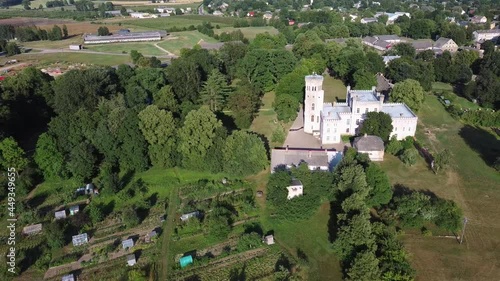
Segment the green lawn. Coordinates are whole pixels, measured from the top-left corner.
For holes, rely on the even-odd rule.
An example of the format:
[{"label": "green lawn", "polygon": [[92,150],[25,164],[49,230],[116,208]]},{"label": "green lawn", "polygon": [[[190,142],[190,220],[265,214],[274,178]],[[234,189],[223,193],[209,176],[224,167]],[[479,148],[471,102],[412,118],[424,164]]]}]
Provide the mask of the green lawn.
[{"label": "green lawn", "polygon": [[130,57],[127,55],[115,55],[79,53],[68,53],[70,52],[62,54],[58,53],[43,54],[37,53],[32,53],[17,55],[10,58],[17,59],[24,62],[31,61],[41,63],[54,63],[58,62],[79,63],[91,64],[100,65],[107,65],[112,66],[130,62]]},{"label": "green lawn", "polygon": [[346,99],[346,88],[341,80],[333,78],[328,75],[324,75],[323,89],[325,93],[324,98],[324,102],[328,102],[332,103],[336,101],[342,101]]},{"label": "green lawn", "polygon": [[153,45],[158,42],[132,42],[130,43],[119,43],[107,44],[89,45],[85,45],[85,49],[88,49],[94,51],[109,53],[125,53],[130,54],[131,50],[136,50],[144,55],[157,56],[165,55],[168,54]]},{"label": "green lawn", "polygon": [[214,30],[216,34],[220,34],[224,32],[226,32],[230,33],[237,30],[240,30],[247,39],[251,40],[255,38],[257,34],[264,33],[268,32],[269,33],[274,35],[279,34],[278,30],[271,26],[265,26],[263,27],[248,27],[242,28],[224,27],[220,29],[216,29]]},{"label": "green lawn", "polygon": [[406,167],[395,157],[387,155],[381,164],[393,184],[402,184],[412,189],[427,190],[441,197],[454,200],[463,210],[465,216],[469,219],[464,244],[460,245],[453,239],[448,239],[408,235],[404,237],[405,244],[410,253],[413,266],[417,271],[417,280],[492,280],[500,276],[500,268],[497,263],[500,259],[498,228],[500,229],[500,193],[500,174],[485,162],[496,156],[500,156],[500,139],[489,131],[464,125],[450,116],[435,96],[428,96],[419,112],[419,124],[417,128],[417,139],[433,152],[447,148],[453,153],[451,168],[434,176],[422,158],[414,167]]},{"label": "green lawn", "polygon": [[477,104],[472,102],[463,97],[459,96],[455,94],[452,85],[446,83],[438,82],[434,82],[432,85],[432,89],[435,94],[439,96],[443,96],[446,99],[450,101],[452,105],[457,105],[463,108],[476,109],[481,107]]},{"label": "green lawn", "polygon": [[192,48],[202,40],[209,43],[214,43],[219,42],[212,38],[197,31],[186,31],[184,32],[174,32],[169,35],[166,40],[164,40],[160,43],[158,43],[159,46],[175,54],[179,55],[181,49],[186,48]]}]

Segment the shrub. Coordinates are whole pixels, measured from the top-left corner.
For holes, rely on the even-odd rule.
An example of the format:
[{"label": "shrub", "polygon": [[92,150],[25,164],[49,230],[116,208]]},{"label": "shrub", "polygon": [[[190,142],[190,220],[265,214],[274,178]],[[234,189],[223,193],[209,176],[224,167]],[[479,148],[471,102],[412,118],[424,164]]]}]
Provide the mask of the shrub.
[{"label": "shrub", "polygon": [[397,140],[396,136],[393,136],[388,143],[386,147],[386,152],[387,152],[393,155],[398,155],[403,148],[403,146],[401,142]]},{"label": "shrub", "polygon": [[402,153],[399,156],[399,157],[404,164],[410,166],[416,164],[418,155],[418,151],[414,148],[410,148],[408,149],[404,149]]}]

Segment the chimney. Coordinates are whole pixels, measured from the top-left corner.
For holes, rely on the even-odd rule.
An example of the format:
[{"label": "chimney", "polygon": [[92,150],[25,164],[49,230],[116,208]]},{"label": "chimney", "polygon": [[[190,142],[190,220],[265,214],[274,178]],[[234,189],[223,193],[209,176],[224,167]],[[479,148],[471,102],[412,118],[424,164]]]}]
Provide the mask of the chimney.
[{"label": "chimney", "polygon": [[308,157],[311,158],[312,154],[311,150],[309,150]]}]

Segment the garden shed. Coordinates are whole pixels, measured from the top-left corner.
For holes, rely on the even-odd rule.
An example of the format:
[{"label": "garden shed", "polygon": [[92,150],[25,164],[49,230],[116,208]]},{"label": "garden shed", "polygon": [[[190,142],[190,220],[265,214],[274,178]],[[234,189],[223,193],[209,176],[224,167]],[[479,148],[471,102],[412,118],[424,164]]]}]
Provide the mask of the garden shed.
[{"label": "garden shed", "polygon": [[64,210],[59,211],[55,212],[55,218],[56,220],[61,219],[67,218],[66,217],[66,211]]},{"label": "garden shed", "polygon": [[30,225],[23,228],[22,233],[22,234],[27,235],[31,235],[36,234],[42,231],[42,224],[37,224],[33,225]]},{"label": "garden shed", "polygon": [[187,266],[188,265],[193,263],[193,259],[191,255],[187,256],[185,256],[180,259],[180,264],[181,268],[183,268]]},{"label": "garden shed", "polygon": [[127,264],[128,266],[132,266],[136,264],[136,259],[135,254],[131,254],[127,256]]},{"label": "garden shed", "polygon": [[78,246],[89,243],[88,242],[88,237],[87,233],[83,233],[78,235],[72,236],[72,242],[74,246]]},{"label": "garden shed", "polygon": [[132,248],[134,246],[134,242],[132,238],[122,241],[122,243],[123,249]]}]

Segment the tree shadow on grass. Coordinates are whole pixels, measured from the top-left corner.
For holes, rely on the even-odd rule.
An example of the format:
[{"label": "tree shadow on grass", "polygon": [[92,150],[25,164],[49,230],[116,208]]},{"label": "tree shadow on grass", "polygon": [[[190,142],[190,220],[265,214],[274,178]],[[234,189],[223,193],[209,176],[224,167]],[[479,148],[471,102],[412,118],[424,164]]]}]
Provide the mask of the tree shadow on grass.
[{"label": "tree shadow on grass", "polygon": [[483,129],[477,127],[466,125],[460,130],[459,134],[464,140],[468,145],[471,148],[478,153],[487,165],[491,166],[500,155],[500,141],[495,136],[488,132]]}]

